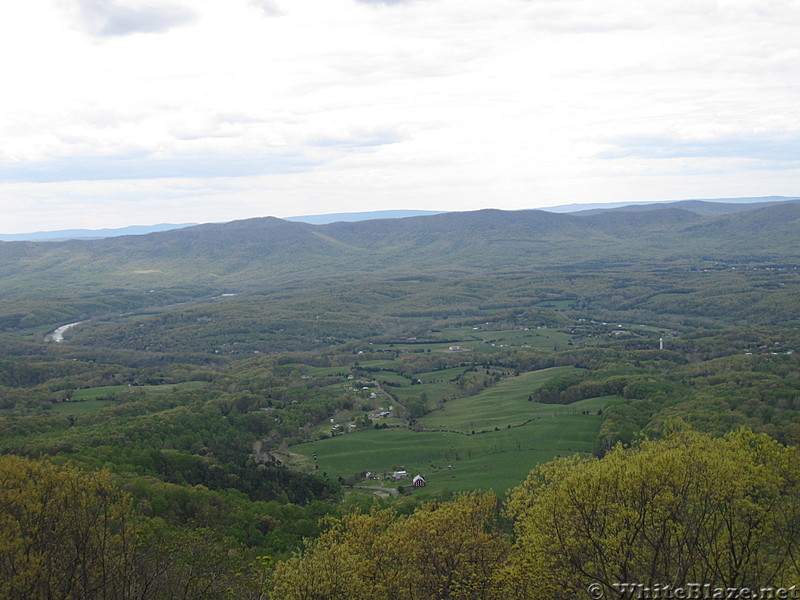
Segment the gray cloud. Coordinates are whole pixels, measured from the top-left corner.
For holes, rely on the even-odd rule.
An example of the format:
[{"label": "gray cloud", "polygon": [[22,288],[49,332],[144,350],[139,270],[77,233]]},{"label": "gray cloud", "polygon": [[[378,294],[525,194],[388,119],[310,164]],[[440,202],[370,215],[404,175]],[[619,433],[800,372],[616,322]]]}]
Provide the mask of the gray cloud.
[{"label": "gray cloud", "polygon": [[141,3],[133,5],[121,3],[117,0],[77,0],[84,26],[90,34],[103,37],[114,37],[140,33],[161,33],[173,28],[190,24],[196,21],[197,15],[193,10],[177,4],[161,3]]},{"label": "gray cloud", "polygon": [[318,138],[310,141],[311,145],[319,147],[341,147],[353,149],[376,147],[401,142],[404,138],[396,132],[392,131],[382,131],[377,133],[354,135],[338,137],[332,137]]},{"label": "gray cloud", "polygon": [[212,154],[194,155],[178,155],[166,158],[156,158],[144,152],[124,155],[99,157],[74,156],[34,162],[0,161],[0,182],[6,183],[15,182],[46,183],[73,181],[95,181],[129,179],[190,178],[246,177],[273,174],[306,172],[321,163],[296,152],[265,155],[216,155]]},{"label": "gray cloud", "polygon": [[267,16],[272,17],[283,16],[287,14],[286,11],[281,8],[275,0],[250,0],[250,5],[255,7],[262,11]]},{"label": "gray cloud", "polygon": [[690,158],[696,157],[707,158],[732,158],[784,162],[800,162],[800,132],[765,132],[732,134],[708,139],[687,139],[662,136],[629,136],[612,140],[608,142],[615,148],[600,154],[601,158],[612,159],[635,157],[654,159]]},{"label": "gray cloud", "polygon": [[355,0],[357,3],[371,5],[384,5],[391,6],[404,4],[408,4],[417,0]]}]

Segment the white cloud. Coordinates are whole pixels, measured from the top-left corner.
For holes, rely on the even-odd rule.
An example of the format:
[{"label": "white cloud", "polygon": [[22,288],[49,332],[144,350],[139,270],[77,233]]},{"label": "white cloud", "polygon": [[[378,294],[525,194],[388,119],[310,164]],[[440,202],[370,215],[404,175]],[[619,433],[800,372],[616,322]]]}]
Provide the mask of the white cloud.
[{"label": "white cloud", "polygon": [[601,155],[605,158],[619,159],[631,156],[656,159],[684,158],[699,157],[749,159],[761,164],[765,161],[774,161],[776,169],[781,163],[795,163],[793,168],[797,168],[800,161],[800,131],[760,131],[762,132],[736,133],[726,135],[673,138],[674,137],[625,137],[610,141],[614,149]]},{"label": "white cloud", "polygon": [[[70,226],[104,226],[118,205],[120,220],[140,214],[165,222],[159,211],[190,211],[180,221],[221,220],[248,216],[391,208],[522,208],[592,199],[640,200],[682,197],[791,194],[800,119],[800,53],[795,42],[800,6],[789,0],[611,0],[601,3],[591,0],[413,0],[395,3],[348,0],[208,0],[148,2],[84,0],[31,0],[0,5],[0,50],[7,56],[0,102],[0,206],[8,232],[24,219],[74,218]],[[85,210],[101,198],[108,208]]]},{"label": "white cloud", "polygon": [[371,5],[377,5],[394,6],[403,4],[407,4],[411,2],[418,1],[416,0],[355,0],[357,3]]},{"label": "white cloud", "polygon": [[127,0],[76,0],[84,25],[90,34],[98,36],[123,36],[135,33],[162,33],[174,28],[193,23],[198,18],[194,11],[184,6],[167,2],[146,2]]},{"label": "white cloud", "polygon": [[250,4],[263,12],[266,16],[273,17],[282,16],[288,13],[284,10],[283,10],[275,0],[250,0]]}]

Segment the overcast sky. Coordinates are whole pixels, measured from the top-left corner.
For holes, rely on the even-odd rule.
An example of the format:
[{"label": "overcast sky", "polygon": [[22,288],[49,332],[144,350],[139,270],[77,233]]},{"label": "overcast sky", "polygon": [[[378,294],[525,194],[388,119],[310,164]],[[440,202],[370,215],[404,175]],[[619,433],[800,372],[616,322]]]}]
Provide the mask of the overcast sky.
[{"label": "overcast sky", "polygon": [[142,224],[223,221],[251,217],[394,209],[463,210],[486,208],[522,209],[571,203],[800,194],[800,2],[793,0],[27,0],[0,4],[0,47],[3,56],[0,107],[0,233]]}]

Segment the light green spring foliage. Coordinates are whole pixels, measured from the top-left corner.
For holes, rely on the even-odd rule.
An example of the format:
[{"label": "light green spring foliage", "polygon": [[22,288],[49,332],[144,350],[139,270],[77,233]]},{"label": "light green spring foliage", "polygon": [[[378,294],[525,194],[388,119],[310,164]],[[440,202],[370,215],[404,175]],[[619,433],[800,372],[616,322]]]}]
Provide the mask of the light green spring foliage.
[{"label": "light green spring foliage", "polygon": [[350,515],[332,523],[330,528],[303,553],[277,566],[271,598],[275,600],[339,599],[344,600],[466,600],[491,598],[493,572],[503,562],[508,551],[508,541],[496,526],[497,498],[491,494],[465,494],[451,502],[426,504],[409,516],[399,517],[391,510],[375,511],[369,514]]},{"label": "light green spring foliage", "polygon": [[76,468],[10,456],[0,457],[0,599],[119,600],[220,600],[230,598],[259,599],[265,570],[261,562],[244,555],[239,547],[212,537],[207,530],[176,531],[137,516],[129,496],[116,487],[107,471],[84,473]]},{"label": "light green spring foliage", "polygon": [[111,483],[108,472],[98,472],[90,475],[71,469],[63,469],[47,463],[11,456],[0,458],[0,598],[107,598],[123,596],[135,575],[126,569],[134,545],[131,524],[131,502]]},{"label": "light green spring foliage", "polygon": [[563,459],[538,467],[511,495],[506,514],[514,521],[517,539],[509,561],[500,574],[508,598],[563,598],[585,596],[588,583],[603,584],[606,597],[617,597],[611,586],[616,583],[635,583],[680,586],[689,583],[708,583],[728,587],[790,586],[799,582],[800,534],[800,453],[794,448],[786,448],[766,436],[739,431],[718,439],[691,432],[680,432],[664,440],[643,442],[633,449],[618,447],[601,459]]},{"label": "light green spring foliage", "polygon": [[719,438],[681,430],[662,440],[642,442],[631,448],[616,447],[602,459],[569,457],[540,466],[511,494],[504,513],[514,528],[514,546],[499,528],[493,496],[465,495],[450,503],[427,505],[408,517],[399,517],[388,511],[350,516],[336,522],[303,553],[278,566],[273,575],[273,600],[352,599],[460,599],[525,600],[586,597],[588,584],[601,583],[606,598],[619,597],[612,586],[617,583],[682,586],[693,582],[725,587],[791,586],[800,582],[800,453],[765,436],[741,431]]},{"label": "light green spring foliage", "polygon": [[200,531],[173,532],[150,522],[143,531],[129,498],[115,487],[107,472],[88,474],[72,468],[10,456],[0,458],[0,598],[122,599],[262,598],[266,588],[273,600],[530,600],[586,597],[586,585],[599,582],[608,598],[617,597],[613,583],[684,586],[690,583],[708,583],[722,587],[789,587],[800,583],[800,452],[761,435],[740,431],[716,438],[689,431],[679,431],[660,441],[644,441],[631,448],[616,447],[602,459],[569,457],[540,466],[511,494],[503,513],[514,532],[504,530],[497,498],[491,494],[466,493],[452,501],[427,503],[408,516],[389,509],[328,520],[326,531],[294,557],[277,565],[271,573],[265,561],[251,561],[236,546]]}]

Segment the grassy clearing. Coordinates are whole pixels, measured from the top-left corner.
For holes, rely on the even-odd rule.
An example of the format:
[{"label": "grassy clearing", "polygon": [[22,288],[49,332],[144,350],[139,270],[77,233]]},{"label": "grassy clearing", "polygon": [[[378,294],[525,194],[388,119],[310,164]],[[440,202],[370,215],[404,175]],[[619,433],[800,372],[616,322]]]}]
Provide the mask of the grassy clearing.
[{"label": "grassy clearing", "polygon": [[190,381],[176,384],[170,384],[143,386],[130,386],[126,385],[106,386],[73,390],[70,401],[53,404],[52,411],[59,414],[70,415],[85,414],[99,410],[113,403],[116,396],[122,396],[126,394],[149,395],[162,395],[184,390],[201,389],[207,387],[208,383],[200,381]]},{"label": "grassy clearing", "polygon": [[449,400],[457,397],[461,392],[457,384],[448,382],[427,384],[404,387],[387,387],[386,389],[400,401],[419,398],[423,393],[427,395],[429,407],[432,407],[441,400]]},{"label": "grassy clearing", "polygon": [[359,368],[369,369],[386,370],[392,371],[397,367],[398,363],[393,360],[383,359],[385,360],[381,360],[359,361],[358,364]]},{"label": "grassy clearing", "polygon": [[[429,480],[425,491],[491,489],[502,492],[519,483],[535,465],[563,455],[590,451],[602,421],[594,409],[591,414],[555,414],[569,407],[549,406],[550,414],[542,413],[537,419],[526,425],[471,435],[448,432],[416,432],[406,429],[393,429],[360,431],[316,442],[293,446],[290,450],[310,459],[316,453],[319,470],[331,476],[348,477],[368,470],[387,477],[394,470],[405,469],[412,475],[423,474]],[[585,400],[593,408],[607,405],[613,398]],[[410,485],[410,479],[395,482],[385,479],[378,485]]]},{"label": "grassy clearing", "polygon": [[350,374],[351,366],[319,367],[310,366],[298,363],[297,368],[306,374],[313,377],[322,377],[337,376],[345,378]]},{"label": "grassy clearing", "polygon": [[551,379],[578,371],[573,367],[556,367],[527,373],[501,381],[496,385],[474,396],[458,398],[448,401],[441,410],[434,411],[418,420],[427,428],[448,429],[469,432],[521,424],[551,410],[551,406],[528,401],[528,397],[539,387]]},{"label": "grassy clearing", "polygon": [[[103,400],[107,404],[110,398],[119,394],[127,394],[162,395],[180,391],[206,388],[208,383],[200,381],[191,381],[175,384],[152,385],[138,386],[119,385],[111,386],[102,386],[90,388],[72,390],[71,395],[71,401],[63,404],[85,404],[89,406],[88,402]],[[61,404],[54,406],[54,410],[61,405]],[[80,412],[87,412],[88,409],[84,409]]]},{"label": "grassy clearing", "polygon": [[[573,336],[569,334],[555,329],[545,328],[540,329],[534,328],[525,329],[517,327],[512,329],[493,330],[481,326],[475,327],[469,326],[443,329],[435,335],[443,341],[428,340],[424,343],[397,343],[377,345],[375,349],[394,350],[405,352],[414,352],[453,353],[454,351],[467,353],[476,352],[490,354],[506,348],[517,347],[529,347],[556,350],[566,349]],[[367,365],[382,361],[370,361]],[[459,350],[452,350],[457,346]]]},{"label": "grassy clearing", "polygon": [[456,367],[418,374],[414,375],[425,384],[441,382],[448,382],[456,379],[459,377],[465,372],[467,367]]},{"label": "grassy clearing", "polygon": [[[393,371],[383,370],[378,372],[369,374],[373,379],[382,382],[386,382],[400,386],[411,386],[411,380]],[[394,366],[397,366],[396,362]]]},{"label": "grassy clearing", "polygon": [[502,347],[502,348],[527,346],[536,348],[551,349],[566,349],[572,337],[570,334],[550,328],[530,328],[526,329],[520,328],[497,330],[480,328],[456,328],[443,331],[452,339],[463,340],[458,343],[465,347],[489,353],[493,348]]}]

